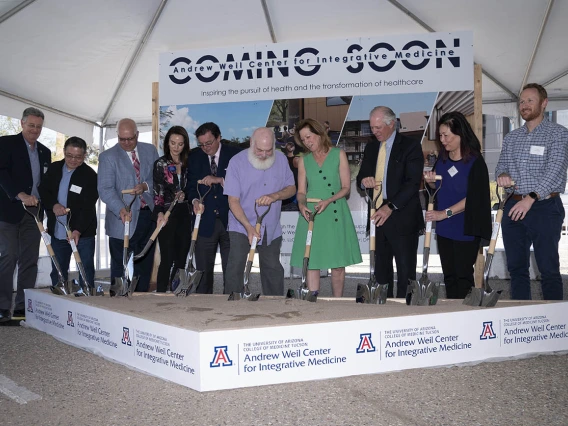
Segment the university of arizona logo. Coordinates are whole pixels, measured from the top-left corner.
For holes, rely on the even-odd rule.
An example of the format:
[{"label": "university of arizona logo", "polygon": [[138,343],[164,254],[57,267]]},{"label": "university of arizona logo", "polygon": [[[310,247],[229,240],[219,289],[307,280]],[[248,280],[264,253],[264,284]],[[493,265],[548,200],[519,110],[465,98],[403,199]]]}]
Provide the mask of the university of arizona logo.
[{"label": "university of arizona logo", "polygon": [[356,354],[357,353],[375,352],[377,348],[373,345],[372,338],[372,334],[370,333],[364,333],[360,334],[360,341],[358,346],[356,350]]},{"label": "university of arizona logo", "polygon": [[233,363],[229,356],[228,351],[228,346],[214,346],[214,356],[212,362],[210,362],[210,367],[217,367],[232,366]]},{"label": "university of arizona logo", "polygon": [[32,313],[34,312],[33,310],[33,306],[32,299],[28,299],[27,310],[27,311]]},{"label": "university of arizona logo", "polygon": [[131,346],[131,341],[130,337],[129,328],[127,327],[123,327],[123,336],[121,342],[125,345]]},{"label": "university of arizona logo", "polygon": [[74,327],[73,315],[72,311],[68,311],[67,325],[71,327]]},{"label": "university of arizona logo", "polygon": [[493,322],[491,321],[486,321],[488,322],[483,322],[483,327],[482,332],[480,336],[480,340],[495,339],[496,335],[493,328]]}]

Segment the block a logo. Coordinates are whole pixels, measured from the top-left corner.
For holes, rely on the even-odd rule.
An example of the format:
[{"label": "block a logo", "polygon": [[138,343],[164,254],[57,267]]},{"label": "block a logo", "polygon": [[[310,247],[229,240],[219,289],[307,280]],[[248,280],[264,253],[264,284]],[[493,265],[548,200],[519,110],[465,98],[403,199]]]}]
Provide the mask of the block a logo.
[{"label": "block a logo", "polygon": [[233,363],[229,356],[228,351],[228,346],[214,346],[214,356],[212,362],[210,362],[210,368],[219,367],[232,366]]},{"label": "block a logo", "polygon": [[68,311],[67,326],[74,327],[73,315],[72,311]]},{"label": "block a logo", "polygon": [[483,326],[481,335],[480,336],[480,340],[494,339],[497,337],[495,332],[494,331],[493,326],[493,322],[491,321],[486,321],[488,322],[483,322]]},{"label": "block a logo", "polygon": [[123,345],[132,346],[130,337],[129,328],[127,327],[123,327],[123,336],[121,341]]},{"label": "block a logo", "polygon": [[32,299],[28,299],[27,307],[27,311],[32,313],[34,312],[33,310],[33,306]]},{"label": "block a logo", "polygon": [[372,334],[370,333],[364,333],[360,334],[360,341],[358,346],[356,350],[356,354],[357,353],[375,352],[377,348],[373,345],[372,338]]}]

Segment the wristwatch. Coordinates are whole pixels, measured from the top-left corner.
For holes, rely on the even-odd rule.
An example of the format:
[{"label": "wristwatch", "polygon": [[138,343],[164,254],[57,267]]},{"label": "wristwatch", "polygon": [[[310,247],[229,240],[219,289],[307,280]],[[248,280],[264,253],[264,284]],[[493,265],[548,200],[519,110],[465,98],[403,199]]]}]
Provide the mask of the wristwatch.
[{"label": "wristwatch", "polygon": [[538,201],[538,194],[535,192],[531,192],[527,195],[531,198],[536,201]]},{"label": "wristwatch", "polygon": [[453,214],[452,210],[450,209],[446,209],[445,211],[446,215],[448,218],[452,216]]},{"label": "wristwatch", "polygon": [[392,211],[396,210],[396,206],[391,202],[388,202],[387,205]]}]

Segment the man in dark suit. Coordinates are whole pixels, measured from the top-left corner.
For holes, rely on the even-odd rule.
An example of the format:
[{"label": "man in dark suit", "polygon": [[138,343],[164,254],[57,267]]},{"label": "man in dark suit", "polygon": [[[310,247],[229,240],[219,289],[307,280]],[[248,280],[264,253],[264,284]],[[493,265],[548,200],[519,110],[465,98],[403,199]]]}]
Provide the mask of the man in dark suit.
[{"label": "man in dark suit", "polygon": [[[66,208],[70,209],[69,227],[72,232],[72,239],[81,258],[89,286],[94,287],[94,272],[95,237],[97,229],[96,203],[98,199],[97,182],[97,173],[84,162],[87,149],[86,141],[77,137],[71,137],[64,143],[64,159],[51,164],[39,188],[41,199],[46,210],[48,232],[51,237],[51,243],[65,280],[68,280],[68,271],[72,249],[64,227],[55,218],[64,223],[68,220]],[[58,274],[56,268],[52,266],[51,279],[54,286],[58,283]]]},{"label": "man in dark suit", "polygon": [[24,110],[21,122],[22,132],[16,135],[0,137],[0,148],[2,152],[0,158],[0,322],[10,321],[11,313],[14,271],[18,265],[17,291],[13,319],[25,318],[25,310],[24,289],[34,288],[37,276],[40,234],[33,218],[25,213],[22,203],[36,212],[39,198],[38,187],[51,161],[51,151],[38,141],[44,123],[44,114],[38,109],[31,107]]},{"label": "man in dark suit", "polygon": [[[98,190],[100,198],[106,205],[105,231],[109,238],[109,246],[111,258],[111,282],[123,276],[123,249],[126,218],[130,220],[129,231],[129,252],[140,253],[144,248],[155,228],[155,222],[152,218],[152,210],[154,206],[153,189],[153,166],[158,157],[157,149],[151,144],[138,142],[139,133],[135,122],[131,118],[120,119],[117,125],[118,144],[101,153],[99,157],[98,180]],[[155,245],[152,246],[146,255],[134,263],[134,276],[140,277],[135,291],[148,292],[153,263]],[[136,197],[130,213],[127,212],[121,197],[121,190],[134,189]],[[131,194],[124,197],[128,203],[131,199]]]},{"label": "man in dark suit", "polygon": [[[376,264],[375,273],[378,284],[389,284],[388,297],[393,297],[394,274],[392,260],[394,255],[397,272],[397,298],[405,298],[409,279],[416,280],[417,251],[419,235],[425,227],[419,197],[419,191],[423,170],[423,156],[420,142],[401,135],[396,131],[397,120],[393,110],[384,106],[374,107],[370,114],[370,129],[377,139],[367,144],[364,153],[363,161],[357,179],[357,184],[363,188],[376,188],[378,181],[382,181],[383,203],[371,219],[376,227]],[[381,175],[377,169],[381,145],[385,153],[384,171]]]},{"label": "man in dark suit", "polygon": [[[195,132],[200,149],[196,150],[188,159],[188,179],[187,194],[188,200],[192,200],[194,212],[196,215],[202,206],[205,210],[202,214],[196,246],[195,260],[197,269],[204,272],[196,291],[198,293],[213,294],[214,272],[214,265],[218,245],[220,249],[225,286],[225,275],[230,245],[227,229],[229,208],[227,195],[223,195],[224,180],[229,160],[240,151],[238,148],[221,143],[221,133],[219,128],[215,123],[209,122],[201,125]],[[211,191],[207,194],[201,207],[199,203],[197,189],[198,181],[200,181],[199,191],[203,194],[211,187]]]}]

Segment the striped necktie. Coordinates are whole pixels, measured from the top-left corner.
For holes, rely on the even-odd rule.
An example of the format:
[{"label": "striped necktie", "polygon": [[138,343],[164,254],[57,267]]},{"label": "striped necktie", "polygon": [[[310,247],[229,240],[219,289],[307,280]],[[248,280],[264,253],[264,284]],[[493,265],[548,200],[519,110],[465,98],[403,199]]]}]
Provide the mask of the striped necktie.
[{"label": "striped necktie", "polygon": [[211,159],[210,167],[211,169],[211,173],[213,176],[217,176],[217,173],[218,169],[217,165],[215,161],[215,157],[214,155],[210,157]]},{"label": "striped necktie", "polygon": [[[140,163],[136,155],[136,154],[135,150],[131,151],[132,158],[132,162],[134,167],[136,179],[137,183],[141,183],[140,174]],[[146,203],[142,196],[140,196],[141,204],[141,208],[144,208],[146,205]]]}]

